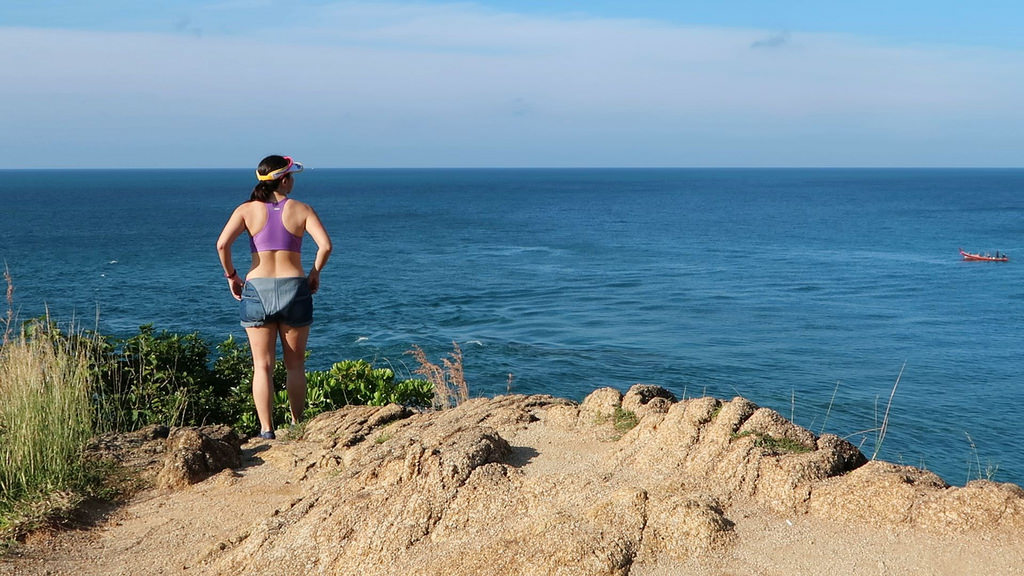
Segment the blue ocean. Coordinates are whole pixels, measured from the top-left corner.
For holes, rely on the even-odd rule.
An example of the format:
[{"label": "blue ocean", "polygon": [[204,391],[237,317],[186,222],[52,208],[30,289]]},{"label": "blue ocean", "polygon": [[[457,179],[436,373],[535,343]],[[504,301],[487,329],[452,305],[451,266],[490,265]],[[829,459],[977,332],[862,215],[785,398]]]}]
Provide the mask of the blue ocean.
[{"label": "blue ocean", "polygon": [[[891,396],[888,427],[878,458],[931,469],[953,485],[981,477],[1024,484],[1024,463],[1017,420],[1024,412],[1024,170],[790,169],[341,170],[311,168],[298,176],[294,196],[315,206],[336,245],[316,300],[309,367],[322,370],[338,360],[364,358],[408,376],[414,366],[406,351],[416,344],[438,361],[459,344],[472,394],[545,393],[580,400],[599,386],[625,390],[637,382],[663,386],[682,398],[743,396],[812,430],[844,436],[871,456]],[[133,335],[143,323],[175,332],[199,332],[213,344],[231,335],[245,338],[215,252],[215,239],[234,207],[248,198],[254,181],[251,169],[0,171],[0,255],[13,276],[15,309],[22,320],[43,314],[115,335]],[[959,249],[1008,253],[1010,263],[962,262]],[[236,264],[248,262],[244,238],[234,247]],[[307,239],[303,256],[308,268],[316,247]]]}]

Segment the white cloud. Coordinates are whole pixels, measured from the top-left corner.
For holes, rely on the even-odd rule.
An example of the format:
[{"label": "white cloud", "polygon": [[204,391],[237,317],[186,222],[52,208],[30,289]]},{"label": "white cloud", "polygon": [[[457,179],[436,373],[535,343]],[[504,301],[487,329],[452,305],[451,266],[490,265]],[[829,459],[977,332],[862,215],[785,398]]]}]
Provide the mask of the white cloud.
[{"label": "white cloud", "polygon": [[760,30],[695,28],[642,20],[531,17],[494,12],[467,5],[345,3],[328,4],[271,26],[241,19],[229,30],[233,9],[225,5],[184,16],[161,34],[0,28],[0,53],[19,55],[6,67],[0,114],[2,154],[13,165],[246,165],[269,148],[289,150],[318,165],[710,165],[1019,164],[1024,155],[1024,137],[1007,137],[1007,129],[1024,134],[1024,114],[1018,108],[1024,94],[1024,54],[1015,51],[947,46],[898,46],[855,37]]}]

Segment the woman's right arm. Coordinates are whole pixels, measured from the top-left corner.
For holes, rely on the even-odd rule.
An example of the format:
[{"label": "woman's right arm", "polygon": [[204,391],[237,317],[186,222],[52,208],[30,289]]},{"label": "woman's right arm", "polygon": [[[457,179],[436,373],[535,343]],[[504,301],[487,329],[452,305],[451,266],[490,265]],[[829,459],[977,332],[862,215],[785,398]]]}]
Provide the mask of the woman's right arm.
[{"label": "woman's right arm", "polygon": [[217,249],[221,264],[229,284],[229,288],[232,294],[236,299],[240,300],[244,282],[234,266],[232,260],[231,248],[234,242],[246,229],[243,206],[236,208],[223,229],[217,241]]}]

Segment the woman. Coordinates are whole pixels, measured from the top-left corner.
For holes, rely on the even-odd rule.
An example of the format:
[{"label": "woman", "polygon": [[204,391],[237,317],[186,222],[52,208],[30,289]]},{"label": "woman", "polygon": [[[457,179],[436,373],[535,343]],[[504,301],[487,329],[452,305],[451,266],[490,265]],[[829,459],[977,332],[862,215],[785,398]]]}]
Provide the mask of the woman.
[{"label": "woman", "polygon": [[[310,326],[313,320],[312,294],[320,287],[320,274],[332,251],[330,238],[315,211],[308,205],[289,198],[294,184],[294,174],[302,171],[302,165],[288,157],[273,155],[263,159],[256,171],[257,183],[248,202],[237,206],[216,242],[219,257],[232,294],[240,302],[241,324],[246,330],[253,358],[252,392],[264,439],[274,439],[273,408],[273,374],[278,336],[281,342],[287,375],[287,392],[293,425],[301,420],[306,398],[305,353]],[[231,246],[242,232],[249,232],[252,264],[243,281],[232,262]],[[316,257],[308,276],[303,271],[301,260],[301,240],[307,231],[317,245]]]}]

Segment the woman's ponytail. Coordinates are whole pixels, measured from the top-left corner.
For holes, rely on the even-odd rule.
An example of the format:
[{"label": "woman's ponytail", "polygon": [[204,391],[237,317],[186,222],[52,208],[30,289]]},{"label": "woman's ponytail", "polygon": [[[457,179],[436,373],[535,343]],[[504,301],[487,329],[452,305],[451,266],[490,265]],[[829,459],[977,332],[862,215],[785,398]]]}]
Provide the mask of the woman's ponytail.
[{"label": "woman's ponytail", "polygon": [[274,198],[274,194],[279,187],[280,183],[280,180],[273,180],[271,181],[262,181],[257,183],[250,197],[250,201],[270,202]]},{"label": "woman's ponytail", "polygon": [[[274,198],[274,194],[280,186],[281,179],[259,181],[254,188],[250,197],[250,201],[270,202]],[[261,175],[266,175],[289,165],[289,160],[283,156],[275,155],[271,155],[263,159],[260,163],[257,169],[257,173]]]}]

